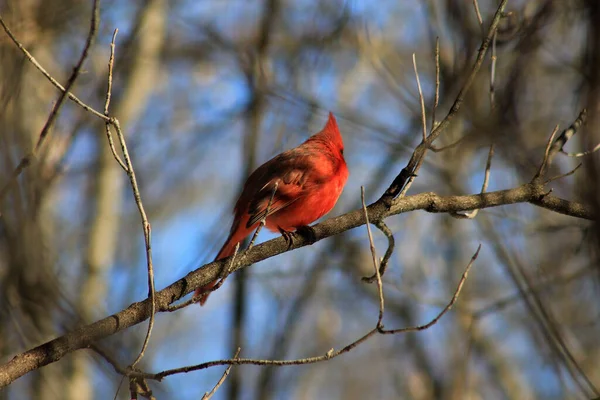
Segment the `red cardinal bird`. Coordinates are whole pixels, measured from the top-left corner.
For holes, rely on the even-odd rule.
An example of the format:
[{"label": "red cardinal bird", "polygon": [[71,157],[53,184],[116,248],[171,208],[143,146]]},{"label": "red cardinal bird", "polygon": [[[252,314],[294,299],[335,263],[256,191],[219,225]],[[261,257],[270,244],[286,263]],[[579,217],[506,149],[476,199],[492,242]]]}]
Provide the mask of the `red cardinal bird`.
[{"label": "red cardinal bird", "polygon": [[[229,236],[214,261],[231,256],[234,252],[236,245],[252,233],[266,214],[265,224],[268,229],[281,232],[287,240],[291,240],[291,232],[306,229],[308,225],[329,212],[335,205],[347,180],[349,174],[343,154],[344,144],[333,114],[329,112],[329,118],[324,128],[297,147],[283,152],[256,169],[248,178],[234,209],[234,219]],[[199,301],[201,305],[205,303],[210,293],[200,294],[205,290],[212,288],[218,281],[214,281],[195,291],[195,296],[201,296]],[[273,199],[270,207],[268,207],[272,195]],[[277,187],[273,194],[276,183]]]}]

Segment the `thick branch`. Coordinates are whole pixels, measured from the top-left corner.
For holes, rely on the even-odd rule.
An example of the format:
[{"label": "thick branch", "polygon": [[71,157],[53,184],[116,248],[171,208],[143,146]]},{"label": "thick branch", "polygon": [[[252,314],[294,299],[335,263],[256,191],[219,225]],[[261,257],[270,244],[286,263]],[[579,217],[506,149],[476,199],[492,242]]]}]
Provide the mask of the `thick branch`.
[{"label": "thick branch", "polygon": [[[434,193],[423,193],[398,199],[389,210],[382,200],[368,206],[368,214],[371,221],[375,222],[393,215],[419,210],[438,213],[461,212],[518,203],[530,203],[559,213],[590,220],[595,218],[591,209],[582,204],[565,200],[546,194],[542,185],[526,184],[516,188],[486,193],[461,196],[440,196]],[[88,325],[80,327],[62,336],[16,356],[11,360],[0,367],[0,387],[4,387],[16,379],[33,370],[57,361],[72,351],[88,347],[96,341],[140,323],[149,318],[151,307],[150,299],[134,303],[122,311]],[[169,305],[196,289],[218,278],[220,271],[228,259],[207,264],[160,291],[156,292],[156,309],[161,312],[167,310]],[[329,219],[314,226],[316,241],[321,240],[359,226],[365,224],[365,215],[361,208],[343,215]],[[243,268],[287,251],[288,245],[282,236],[256,246],[238,255],[231,272]],[[289,250],[309,245],[308,241],[299,235]]]}]

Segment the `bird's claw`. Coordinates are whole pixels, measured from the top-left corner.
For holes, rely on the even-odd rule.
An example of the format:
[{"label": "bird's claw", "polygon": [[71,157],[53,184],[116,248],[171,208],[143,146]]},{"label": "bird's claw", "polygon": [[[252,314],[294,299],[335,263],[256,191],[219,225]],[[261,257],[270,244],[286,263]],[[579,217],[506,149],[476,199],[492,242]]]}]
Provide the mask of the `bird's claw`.
[{"label": "bird's claw", "polygon": [[315,243],[317,239],[316,237],[316,233],[313,227],[306,225],[296,228],[296,233],[300,235],[307,240],[309,245],[311,245]]},{"label": "bird's claw", "polygon": [[286,231],[280,228],[279,230],[283,237],[286,242],[287,246],[287,250],[288,250],[292,247],[293,243],[294,232]]},{"label": "bird's claw", "polygon": [[308,243],[308,244],[312,244],[316,242],[316,234],[315,230],[310,226],[306,225],[302,226],[296,228],[296,231],[292,232],[279,228],[279,230],[285,240],[287,244],[287,251],[293,246],[294,242],[294,238],[298,235],[303,237]]}]

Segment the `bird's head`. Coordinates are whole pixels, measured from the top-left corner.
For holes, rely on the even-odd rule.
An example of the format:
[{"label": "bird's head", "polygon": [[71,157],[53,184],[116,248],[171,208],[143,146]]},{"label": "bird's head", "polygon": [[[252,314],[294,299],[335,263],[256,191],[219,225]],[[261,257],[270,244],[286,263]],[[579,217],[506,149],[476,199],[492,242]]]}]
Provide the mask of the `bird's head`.
[{"label": "bird's head", "polygon": [[344,147],[343,139],[340,132],[335,118],[333,114],[329,112],[328,120],[323,129],[312,137],[318,138],[323,141],[327,143],[330,147],[340,152],[343,157]]}]

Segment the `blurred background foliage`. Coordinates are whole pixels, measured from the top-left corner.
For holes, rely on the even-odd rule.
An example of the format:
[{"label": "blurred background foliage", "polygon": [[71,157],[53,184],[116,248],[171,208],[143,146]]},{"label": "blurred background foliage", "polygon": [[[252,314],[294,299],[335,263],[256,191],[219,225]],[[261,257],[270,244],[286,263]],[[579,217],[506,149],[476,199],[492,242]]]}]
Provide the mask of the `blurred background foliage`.
[{"label": "blurred background foliage", "polygon": [[[212,259],[228,233],[233,205],[247,173],[280,151],[295,146],[322,127],[329,109],[336,115],[346,144],[345,152],[351,175],[333,216],[359,207],[361,185],[365,185],[368,201],[376,200],[407,161],[420,136],[420,112],[411,56],[415,52],[429,111],[433,99],[435,79],[434,44],[439,36],[441,80],[438,121],[446,115],[472,65],[483,36],[471,1],[443,0],[320,1],[160,0],[132,1],[102,0],[99,36],[72,92],[98,110],[104,109],[110,37],[118,27],[112,110],[123,126],[152,228],[156,284],[159,289]],[[455,309],[428,331],[397,336],[376,337],[342,357],[319,364],[287,368],[237,367],[215,399],[576,399],[592,397],[600,384],[598,242],[594,225],[525,204],[483,210],[475,221],[417,212],[389,218],[398,245],[384,280],[387,328],[425,324],[446,304],[478,243],[484,245]],[[1,204],[0,233],[0,360],[7,360],[18,353],[147,297],[142,229],[127,178],[109,152],[102,122],[69,101],[63,108],[44,148]],[[453,124],[436,145],[446,145],[464,137],[459,145],[440,153],[430,153],[410,193],[461,194],[479,192],[489,145],[496,143],[489,190],[509,188],[530,180],[540,164],[547,139],[556,124],[567,127],[598,92],[600,13],[595,1],[511,0],[496,39],[493,102],[490,93],[491,64],[489,55]],[[158,315],[149,350],[139,367],[153,372],[230,356],[239,345],[245,358],[293,358],[319,355],[352,342],[375,324],[378,306],[376,287],[359,281],[372,271],[366,231],[363,227],[239,271],[201,308],[193,306],[173,314]],[[0,34],[0,182],[6,181],[22,156],[32,148],[58,94],[4,33]],[[65,82],[82,49],[89,26],[91,2],[72,0],[0,0],[0,13],[19,40],[58,81]],[[82,350],[22,378],[0,393],[0,399],[112,399],[122,380],[107,363],[90,351]],[[199,398],[220,378],[222,367],[170,377],[151,386],[157,399]],[[570,199],[598,203],[595,154],[576,175],[553,183],[554,194]],[[138,326],[101,342],[125,366],[136,357],[146,326]],[[591,126],[569,142],[568,151],[582,151],[600,138]],[[558,155],[550,175],[566,172],[580,161]],[[497,5],[495,0],[478,1],[486,30]],[[382,255],[387,241],[376,232],[376,245]],[[118,398],[128,396],[124,383]],[[275,236],[263,231],[261,241]]]}]

